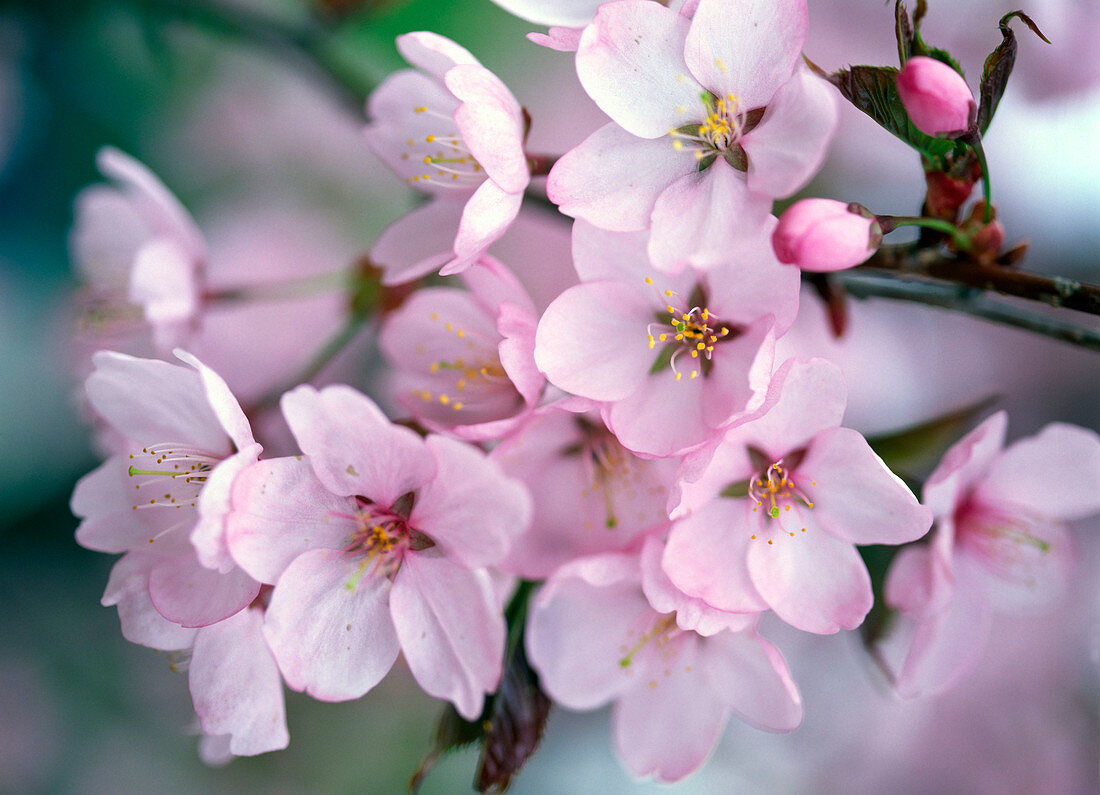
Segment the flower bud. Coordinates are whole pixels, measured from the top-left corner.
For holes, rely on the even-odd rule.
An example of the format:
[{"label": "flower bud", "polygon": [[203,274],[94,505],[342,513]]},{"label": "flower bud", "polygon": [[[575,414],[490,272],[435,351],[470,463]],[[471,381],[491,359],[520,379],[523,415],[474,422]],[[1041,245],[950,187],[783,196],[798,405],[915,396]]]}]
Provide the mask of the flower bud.
[{"label": "flower bud", "polygon": [[784,212],[773,235],[772,242],[778,259],[782,262],[796,265],[804,271],[827,272],[850,268],[868,259],[882,241],[882,229],[875,217],[861,207],[830,199],[812,198],[796,202]]},{"label": "flower bud", "polygon": [[921,131],[932,136],[940,136],[967,131],[974,122],[977,110],[972,92],[961,75],[950,66],[938,60],[923,56],[915,56],[908,60],[897,76],[897,88],[903,104],[913,124]]}]

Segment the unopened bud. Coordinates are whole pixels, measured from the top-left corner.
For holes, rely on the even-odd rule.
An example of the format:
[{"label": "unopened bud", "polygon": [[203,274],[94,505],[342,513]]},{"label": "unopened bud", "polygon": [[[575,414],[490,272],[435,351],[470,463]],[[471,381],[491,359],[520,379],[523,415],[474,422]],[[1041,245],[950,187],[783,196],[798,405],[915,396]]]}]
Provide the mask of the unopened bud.
[{"label": "unopened bud", "polygon": [[787,209],[780,218],[772,239],[776,255],[781,262],[797,265],[802,270],[814,272],[827,272],[850,268],[868,259],[881,244],[883,232],[877,219],[868,211],[861,207],[830,199],[812,198],[797,202]]},{"label": "unopened bud", "polygon": [[974,123],[977,110],[973,95],[964,78],[950,66],[938,60],[923,56],[915,56],[908,60],[897,76],[897,88],[903,104],[913,124],[921,131],[932,136],[957,137],[967,132]]}]

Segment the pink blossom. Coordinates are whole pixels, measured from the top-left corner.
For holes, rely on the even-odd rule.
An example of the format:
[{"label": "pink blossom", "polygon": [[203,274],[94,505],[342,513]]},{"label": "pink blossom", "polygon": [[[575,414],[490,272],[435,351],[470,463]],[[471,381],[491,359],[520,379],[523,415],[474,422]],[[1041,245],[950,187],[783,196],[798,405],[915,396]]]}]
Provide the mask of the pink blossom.
[{"label": "pink blossom", "polygon": [[903,104],[913,124],[920,130],[928,135],[954,137],[968,130],[975,120],[977,109],[972,92],[961,75],[953,68],[944,62],[925,56],[916,56],[909,59],[897,75],[897,88]]},{"label": "pink blossom", "polygon": [[921,537],[931,525],[931,514],[873,452],[860,433],[840,426],[846,394],[839,369],[824,360],[788,361],[775,374],[760,417],[728,432],[712,455],[705,449],[684,463],[687,478],[662,563],[675,586],[723,611],[753,612],[769,608],[798,629],[825,634],[859,626],[872,604],[871,582],[855,544],[898,544]]},{"label": "pink blossom", "polygon": [[152,326],[156,345],[164,352],[183,342],[197,322],[206,254],[202,235],[188,213],[162,182],[137,160],[107,146],[96,154],[100,172],[117,182],[115,186],[94,185],[82,191],[76,199],[75,224],[69,239],[72,257],[90,288],[94,316],[113,324],[126,315],[126,303],[140,308],[144,320]]},{"label": "pink blossom", "polygon": [[341,385],[319,391],[304,385],[283,396],[282,410],[305,456],[261,461],[243,472],[233,488],[228,540],[233,555],[255,578],[276,583],[263,630],[288,685],[326,701],[359,698],[383,678],[401,649],[417,681],[429,694],[452,701],[461,714],[472,720],[480,712],[484,694],[494,690],[500,677],[505,632],[500,597],[484,567],[499,562],[529,521],[529,498],[524,487],[506,476],[476,448],[437,435],[422,439],[408,429],[391,424],[368,397]]},{"label": "pink blossom", "polygon": [[574,260],[583,283],[564,292],[543,314],[536,336],[535,361],[553,384],[571,393],[602,402],[605,421],[626,448],[654,457],[678,454],[703,443],[759,407],[768,383],[774,338],[788,328],[797,309],[798,270],[777,263],[767,241],[772,225],[764,225],[736,260],[701,273],[691,268],[673,277],[647,269],[646,235],[605,232],[580,221],[574,225]]},{"label": "pink blossom", "polygon": [[617,756],[633,777],[653,776],[662,781],[676,781],[700,767],[715,746],[731,714],[770,731],[791,731],[801,722],[801,699],[781,654],[755,632],[755,620],[727,614],[727,625],[706,636],[681,628],[677,612],[659,612],[646,601],[643,575],[637,554],[616,553],[581,559],[558,570],[543,586],[532,604],[526,638],[528,658],[539,673],[541,684],[555,701],[568,709],[589,710],[612,701],[613,742]]},{"label": "pink blossom", "polygon": [[[463,48],[438,34],[419,32],[397,37],[398,49],[415,68],[390,75],[371,95],[368,105],[369,124],[366,131],[368,143],[408,184],[433,196],[432,204],[399,220],[384,231],[371,252],[372,259],[386,270],[385,282],[391,284],[411,280],[440,268],[443,275],[461,272],[486,251],[507,229],[519,210],[530,175],[524,148],[525,124],[521,107],[503,83]],[[439,225],[436,215],[448,220]]]},{"label": "pink blossom", "polygon": [[988,634],[991,610],[1040,611],[1061,597],[1073,566],[1070,537],[1062,522],[1086,517],[1100,511],[1100,437],[1090,430],[1058,423],[1048,425],[1038,434],[1003,448],[1007,417],[998,411],[953,446],[925,483],[923,499],[935,516],[935,531],[928,545],[903,548],[891,568],[886,585],[886,602],[912,620],[904,659],[895,672],[895,684],[900,694],[910,696],[939,692],[950,687],[974,667]]},{"label": "pink blossom", "polygon": [[812,198],[797,202],[787,209],[780,218],[772,239],[776,255],[781,262],[793,264],[806,271],[827,272],[850,268],[866,260],[876,251],[882,240],[882,230],[876,219],[852,210],[847,203],[828,199]]},{"label": "pink blossom", "polygon": [[[76,532],[78,542],[91,549],[140,555],[140,561],[118,563],[126,572],[127,587],[114,590],[119,601],[127,594],[141,604],[147,599],[166,620],[185,627],[200,627],[221,621],[246,606],[257,596],[260,585],[235,566],[225,549],[221,522],[228,486],[239,469],[257,460],[261,448],[253,439],[247,420],[222,379],[187,353],[176,353],[190,368],[103,351],[92,358],[96,368],[85,384],[92,408],[123,439],[122,450],[76,484],[70,508],[82,520]],[[127,638],[125,613],[119,608]]]},{"label": "pink blossom", "polygon": [[613,120],[560,159],[550,173],[546,191],[564,213],[612,231],[654,230],[650,252],[659,268],[671,267],[670,251],[706,264],[720,257],[741,234],[752,233],[767,215],[773,197],[789,195],[803,185],[820,165],[836,120],[835,98],[829,85],[796,66],[807,29],[805,0],[730,2],[701,0],[692,19],[646,0],[626,0],[602,5],[592,24],[585,29],[576,58],[578,75],[587,93]]},{"label": "pink blossom", "polygon": [[578,406],[566,408],[560,403],[543,407],[493,449],[491,456],[505,472],[530,486],[534,510],[530,529],[518,539],[500,569],[531,579],[544,578],[561,565],[583,556],[626,548],[638,535],[667,523],[668,485],[675,477],[679,462],[673,459],[646,460],[633,454],[609,431],[598,414]]},{"label": "pink blossom", "polygon": [[421,289],[386,319],[380,337],[380,347],[395,371],[393,389],[398,401],[424,426],[470,440],[500,438],[538,403],[545,380],[534,364],[534,342],[537,317],[530,299],[513,275],[497,261],[484,258],[461,274],[469,290],[442,288]]}]

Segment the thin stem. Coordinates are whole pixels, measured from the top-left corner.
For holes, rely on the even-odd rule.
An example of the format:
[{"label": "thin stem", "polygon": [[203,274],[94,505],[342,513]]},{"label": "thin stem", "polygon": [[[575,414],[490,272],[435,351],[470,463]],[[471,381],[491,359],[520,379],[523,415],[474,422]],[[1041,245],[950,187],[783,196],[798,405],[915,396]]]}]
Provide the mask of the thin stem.
[{"label": "thin stem", "polygon": [[342,271],[335,271],[297,279],[209,291],[203,297],[208,300],[222,302],[293,300],[332,292],[337,290],[346,291],[352,284],[354,274]]},{"label": "thin stem", "polygon": [[986,224],[992,220],[992,196],[989,170],[980,136],[976,128],[973,128],[971,133],[963,138],[975,154],[978,161],[982,176],[982,184],[984,203],[983,219]]},{"label": "thin stem", "polygon": [[876,216],[882,228],[884,234],[888,233],[901,226],[915,226],[933,229],[944,233],[957,240],[959,230],[956,225],[946,220],[922,216],[918,217],[910,216]]},{"label": "thin stem", "polygon": [[857,298],[877,297],[914,302],[943,308],[1026,330],[1100,352],[1100,330],[1085,328],[999,301],[975,288],[917,280],[905,281],[890,273],[878,273],[855,269],[834,274],[839,278],[847,292]]}]

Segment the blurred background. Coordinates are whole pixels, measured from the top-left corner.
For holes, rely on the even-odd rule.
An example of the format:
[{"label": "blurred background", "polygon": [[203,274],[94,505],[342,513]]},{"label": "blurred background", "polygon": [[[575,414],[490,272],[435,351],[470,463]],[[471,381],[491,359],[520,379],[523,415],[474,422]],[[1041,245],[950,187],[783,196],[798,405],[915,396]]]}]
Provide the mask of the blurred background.
[{"label": "blurred background", "polygon": [[[365,250],[383,227],[413,205],[413,197],[362,142],[363,98],[385,75],[403,66],[392,40],[403,31],[432,30],[456,39],[505,80],[532,115],[531,151],[563,153],[601,123],[602,115],[577,87],[570,57],[529,44],[523,34],[538,29],[483,0],[220,0],[10,0],[0,4],[0,564],[0,792],[400,792],[429,745],[439,704],[421,693],[401,665],[364,700],[326,705],[288,692],[289,750],[210,769],[198,761],[186,680],[165,655],[123,640],[115,611],[98,605],[113,559],[76,546],[68,501],[75,481],[99,462],[80,401],[79,381],[100,338],[78,323],[80,295],[67,243],[75,194],[96,180],[94,153],[108,143],[149,164],[195,216],[214,255],[242,270],[340,267]],[[1077,525],[1079,567],[1066,599],[1052,615],[999,618],[981,668],[939,699],[904,703],[891,696],[852,633],[817,638],[768,621],[761,631],[785,653],[805,699],[806,724],[791,736],[770,736],[733,721],[709,765],[672,789],[680,791],[896,791],[1096,792],[1100,743],[1100,525]],[[869,433],[897,428],[994,394],[1009,411],[1011,438],[1031,434],[1052,420],[1100,426],[1098,354],[1019,331],[930,308],[882,301],[853,302],[850,334],[839,342],[828,336],[821,307],[809,295],[784,355],[827,355],[845,367],[851,395],[847,424]],[[1025,268],[1100,283],[1100,50],[1100,5],[1093,0],[1035,0],[1025,8],[1054,43],[1047,47],[1018,26],[1019,64],[986,143],[995,194],[1010,239],[1031,242]],[[910,214],[919,209],[923,179],[915,156],[854,111],[847,112],[827,167],[806,193],[861,202],[879,213]],[[543,747],[513,785],[516,792],[629,792],[660,787],[631,782],[612,757],[606,711],[580,715],[554,710]],[[891,8],[876,0],[812,0],[808,56],[828,70],[851,63],[896,64]],[[995,21],[1014,6],[992,0],[932,1],[924,38],[955,53],[975,85],[983,58],[1000,40]],[[568,223],[537,211],[523,222],[540,241],[536,262],[526,238],[502,241],[498,256],[536,280],[543,305],[568,280]],[[474,753],[445,758],[427,780],[423,792],[464,791],[474,775]],[[370,389],[369,350],[342,375]]]}]

